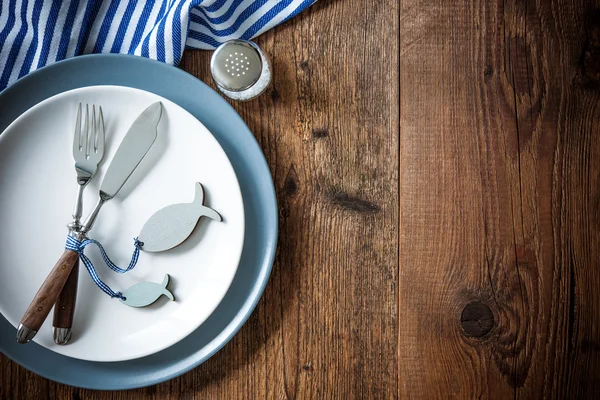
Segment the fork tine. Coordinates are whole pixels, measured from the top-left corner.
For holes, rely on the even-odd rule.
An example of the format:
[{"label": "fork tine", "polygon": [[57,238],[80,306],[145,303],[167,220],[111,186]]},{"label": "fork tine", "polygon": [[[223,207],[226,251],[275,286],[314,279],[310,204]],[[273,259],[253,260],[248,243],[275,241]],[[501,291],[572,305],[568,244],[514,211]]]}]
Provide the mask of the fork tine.
[{"label": "fork tine", "polygon": [[98,127],[96,141],[96,152],[100,159],[103,157],[104,150],[105,134],[105,130],[104,126],[103,117],[102,107],[100,106],[99,105],[99,110]]},{"label": "fork tine", "polygon": [[79,103],[78,108],[75,126],[74,132],[73,147],[73,153],[74,155],[78,153],[81,149],[81,103]]},{"label": "fork tine", "polygon": [[91,124],[89,128],[88,129],[89,134],[88,143],[88,147],[87,154],[90,156],[95,153],[96,149],[96,143],[95,145],[96,139],[96,122],[95,105],[92,105],[92,109]]},{"label": "fork tine", "polygon": [[85,123],[85,128],[84,135],[85,139],[82,147],[83,147],[85,154],[86,158],[88,158],[90,153],[89,152],[89,146],[88,146],[90,139],[90,134],[89,111],[89,104],[86,104]]}]

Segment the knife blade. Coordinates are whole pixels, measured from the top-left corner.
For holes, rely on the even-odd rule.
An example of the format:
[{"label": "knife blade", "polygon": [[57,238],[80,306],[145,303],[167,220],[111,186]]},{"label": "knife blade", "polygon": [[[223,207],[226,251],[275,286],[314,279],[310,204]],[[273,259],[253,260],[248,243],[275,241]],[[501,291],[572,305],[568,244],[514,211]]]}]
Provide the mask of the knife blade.
[{"label": "knife blade", "polygon": [[[127,132],[109,166],[104,178],[100,189],[98,202],[77,234],[79,240],[85,237],[93,225],[103,204],[114,197],[119,191],[147,153],[156,139],[158,132],[157,128],[162,115],[162,106],[161,102],[155,102],[139,115]],[[58,298],[73,268],[79,257],[78,253],[66,249],[38,291],[25,313],[17,330],[17,342],[22,343],[27,343],[35,336]]]},{"label": "knife blade", "polygon": [[114,197],[120,190],[139,164],[154,142],[157,136],[157,130],[158,124],[162,115],[162,105],[159,101],[150,106],[143,112],[138,117],[134,122],[122,141],[110,164],[102,182],[99,193],[99,200],[92,212],[85,221],[81,230],[82,235],[86,235],[92,227],[103,204]]},{"label": "knife blade", "polygon": [[116,195],[140,162],[154,142],[157,136],[157,126],[162,114],[162,107],[160,101],[148,107],[145,111],[141,113],[132,125],[120,145],[104,177],[100,190],[112,197]]}]

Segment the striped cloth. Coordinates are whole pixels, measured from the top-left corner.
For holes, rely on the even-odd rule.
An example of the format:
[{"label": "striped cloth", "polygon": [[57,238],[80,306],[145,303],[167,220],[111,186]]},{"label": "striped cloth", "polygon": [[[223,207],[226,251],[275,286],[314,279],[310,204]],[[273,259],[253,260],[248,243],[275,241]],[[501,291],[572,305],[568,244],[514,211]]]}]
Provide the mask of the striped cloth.
[{"label": "striped cloth", "polygon": [[36,69],[66,58],[88,53],[120,53],[133,54],[158,60],[171,64],[178,64],[184,48],[211,49],[228,40],[236,38],[249,39],[294,16],[317,0],[0,0],[0,91],[17,79]]}]

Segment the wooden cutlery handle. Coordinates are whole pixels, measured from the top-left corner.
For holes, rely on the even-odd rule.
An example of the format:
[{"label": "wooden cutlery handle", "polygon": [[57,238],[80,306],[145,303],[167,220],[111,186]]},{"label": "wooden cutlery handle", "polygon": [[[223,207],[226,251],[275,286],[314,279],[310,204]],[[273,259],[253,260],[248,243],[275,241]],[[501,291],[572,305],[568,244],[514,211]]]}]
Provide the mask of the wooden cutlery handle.
[{"label": "wooden cutlery handle", "polygon": [[70,274],[79,257],[78,253],[71,250],[65,250],[65,251],[53,268],[40,288],[29,306],[20,323],[25,327],[35,331],[38,331],[54,305]]},{"label": "wooden cutlery handle", "polygon": [[72,326],[75,308],[78,282],[79,268],[76,262],[61,292],[55,305],[53,319],[53,327],[58,328],[71,328]]}]

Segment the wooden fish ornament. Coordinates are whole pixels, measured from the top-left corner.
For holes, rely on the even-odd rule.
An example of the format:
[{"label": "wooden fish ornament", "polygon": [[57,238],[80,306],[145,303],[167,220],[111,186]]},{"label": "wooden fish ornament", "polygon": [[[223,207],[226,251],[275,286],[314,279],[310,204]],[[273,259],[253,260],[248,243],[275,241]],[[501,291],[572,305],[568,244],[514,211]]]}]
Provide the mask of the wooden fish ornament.
[{"label": "wooden fish ornament", "polygon": [[[204,188],[198,181],[195,185],[195,197],[193,203],[186,203],[170,205],[154,213],[144,225],[137,239],[138,249],[147,252],[159,252],[168,250],[177,246],[187,239],[194,230],[200,218],[205,216],[218,221],[222,221],[221,216],[214,210],[203,205],[204,199]],[[122,294],[125,300],[121,299],[123,304],[133,307],[144,307],[153,303],[163,295],[174,301],[173,295],[167,288],[170,275],[166,275],[161,285],[149,282],[142,282],[132,286]]]},{"label": "wooden fish ornament", "polygon": [[174,296],[167,288],[170,278],[168,274],[166,274],[161,284],[151,283],[153,282],[142,282],[134,285],[122,293],[125,300],[121,299],[120,301],[125,304],[132,307],[144,307],[153,303],[163,295],[174,301]]},{"label": "wooden fish ornament", "polygon": [[150,218],[144,225],[138,238],[139,242],[141,242],[140,249],[147,252],[160,252],[176,247],[188,238],[194,230],[200,218],[205,216],[218,221],[222,221],[221,216],[214,210],[203,205],[204,199],[204,188],[198,181],[195,185],[195,200],[191,203],[186,203],[170,205],[156,212]]}]

